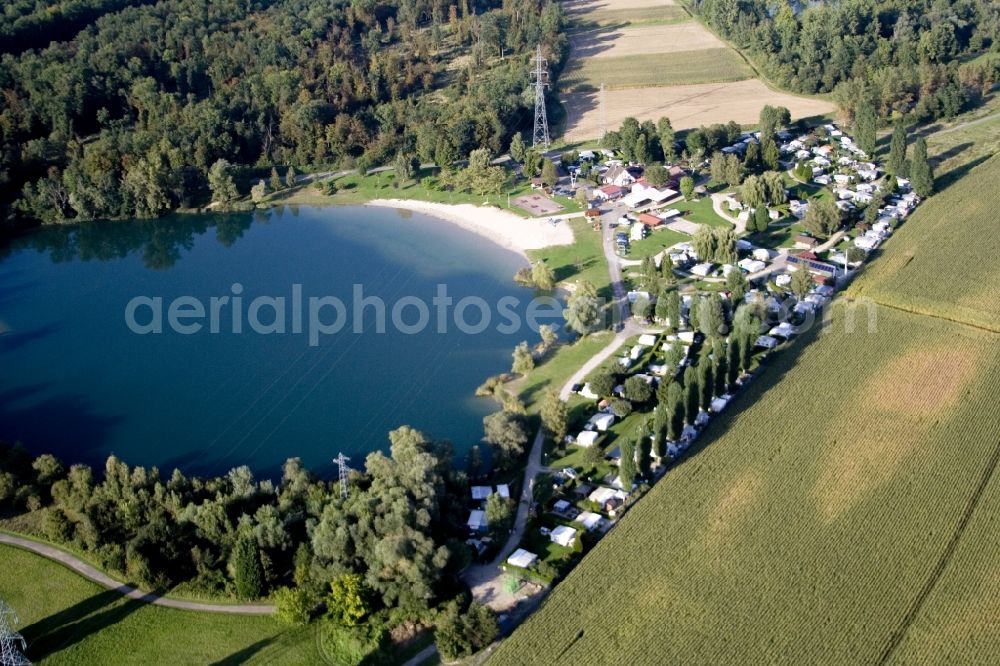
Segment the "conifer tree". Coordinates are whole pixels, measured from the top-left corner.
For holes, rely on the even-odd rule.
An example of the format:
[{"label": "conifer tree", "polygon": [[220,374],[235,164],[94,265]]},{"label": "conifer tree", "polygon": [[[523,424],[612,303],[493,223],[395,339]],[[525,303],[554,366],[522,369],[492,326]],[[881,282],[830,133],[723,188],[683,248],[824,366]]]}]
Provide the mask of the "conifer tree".
[{"label": "conifer tree", "polygon": [[890,142],[890,150],[886,165],[887,170],[891,175],[906,177],[905,168],[907,153],[907,140],[905,126],[900,122],[896,122]]},{"label": "conifer tree", "polygon": [[877,143],[877,119],[873,106],[867,101],[863,101],[858,104],[855,112],[854,129],[855,137],[858,147],[870,156],[874,156]]},{"label": "conifer tree", "polygon": [[914,151],[910,171],[910,178],[913,190],[919,197],[926,197],[930,195],[934,192],[934,178],[933,171],[928,159],[926,141],[923,137],[919,137],[914,145]]}]

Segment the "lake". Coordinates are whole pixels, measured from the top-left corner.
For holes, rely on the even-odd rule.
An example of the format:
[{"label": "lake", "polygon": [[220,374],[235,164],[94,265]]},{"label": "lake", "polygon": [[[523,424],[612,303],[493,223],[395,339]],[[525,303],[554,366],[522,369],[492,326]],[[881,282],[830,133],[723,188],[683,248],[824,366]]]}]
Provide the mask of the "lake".
[{"label": "lake", "polygon": [[[488,376],[510,369],[512,348],[521,340],[538,341],[537,333],[528,329],[502,330],[497,310],[483,333],[461,331],[445,313],[442,332],[432,300],[443,286],[454,303],[478,295],[492,306],[503,298],[519,301],[510,311],[523,314],[533,293],[515,286],[511,277],[526,259],[444,221],[405,211],[363,207],[324,208],[292,207],[243,214],[178,216],[152,221],[106,222],[38,230],[3,247],[0,271],[0,439],[23,442],[33,453],[52,452],[67,463],[84,462],[100,467],[111,452],[131,464],[215,475],[245,463],[261,475],[276,475],[283,460],[296,455],[320,473],[331,473],[331,459],[341,451],[360,467],[367,452],[388,449],[387,432],[405,423],[454,444],[458,459],[482,437],[482,417],[497,408],[493,402],[473,397],[474,389]],[[385,301],[385,332],[378,332],[379,310],[369,303],[355,319],[354,285]],[[466,330],[482,321],[479,308],[463,309]],[[415,299],[429,306],[429,325],[417,332],[423,314]]]}]

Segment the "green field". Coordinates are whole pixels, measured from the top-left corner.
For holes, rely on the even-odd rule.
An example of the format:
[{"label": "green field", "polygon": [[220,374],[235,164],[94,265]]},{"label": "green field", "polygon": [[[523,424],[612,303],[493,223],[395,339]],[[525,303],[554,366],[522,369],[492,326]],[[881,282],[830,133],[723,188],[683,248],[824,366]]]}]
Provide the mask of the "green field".
[{"label": "green field", "polygon": [[910,218],[884,245],[884,256],[867,268],[851,288],[851,295],[867,297],[896,308],[964,322],[1000,332],[1000,273],[996,271],[995,261],[1000,255],[1000,235],[996,234],[1000,196],[997,185],[1000,180],[1000,155],[973,170],[943,193],[922,204]]},{"label": "green field", "polygon": [[[875,663],[910,619],[939,628],[914,605],[930,583],[945,610],[977,591],[1000,563],[1000,550],[984,553],[977,541],[997,537],[976,532],[989,527],[980,516],[960,532],[964,514],[988,511],[977,491],[978,482],[995,466],[1000,427],[999,386],[1000,356],[995,334],[884,308],[878,312],[877,331],[845,331],[845,314],[839,310],[831,329],[812,345],[786,350],[707,433],[707,446],[670,472],[554,591],[543,608],[499,648],[494,663]],[[957,537],[960,555],[967,549],[981,554],[979,570],[951,571],[948,544]],[[961,643],[969,655],[986,656],[975,647],[995,646],[998,634],[963,625],[956,630],[974,633],[978,643]],[[936,642],[914,634],[919,649],[933,655]]]},{"label": "green field", "polygon": [[560,78],[561,89],[565,92],[581,92],[598,90],[603,82],[608,90],[645,87],[737,81],[753,77],[752,71],[736,52],[727,48],[707,48],[695,50],[660,54],[582,59],[566,70]]},{"label": "green field", "polygon": [[178,664],[239,663],[284,664],[317,663],[323,660],[316,647],[315,628],[288,629],[270,617],[234,616],[167,609],[127,599],[87,581],[68,569],[31,553],[7,546],[0,546],[0,596],[20,615],[19,629],[28,642],[27,656],[38,664],[108,664],[167,663]]}]

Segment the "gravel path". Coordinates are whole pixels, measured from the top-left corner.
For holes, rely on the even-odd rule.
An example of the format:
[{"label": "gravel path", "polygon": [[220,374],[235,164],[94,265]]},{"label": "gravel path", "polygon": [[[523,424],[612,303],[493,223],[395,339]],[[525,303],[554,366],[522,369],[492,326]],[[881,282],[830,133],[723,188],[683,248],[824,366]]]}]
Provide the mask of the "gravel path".
[{"label": "gravel path", "polygon": [[0,544],[9,545],[27,550],[62,564],[86,578],[108,589],[116,591],[126,597],[169,608],[184,610],[218,613],[257,615],[268,615],[274,613],[274,607],[270,605],[255,605],[251,604],[235,605],[213,604],[167,598],[153,593],[147,593],[116,580],[71,554],[53,546],[32,540],[0,532]]}]

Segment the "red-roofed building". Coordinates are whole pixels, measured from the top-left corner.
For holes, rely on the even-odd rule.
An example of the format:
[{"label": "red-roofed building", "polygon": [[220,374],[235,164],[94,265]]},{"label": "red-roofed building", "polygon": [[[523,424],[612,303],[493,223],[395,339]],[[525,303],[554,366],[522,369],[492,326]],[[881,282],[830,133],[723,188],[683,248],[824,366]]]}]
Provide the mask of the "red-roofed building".
[{"label": "red-roofed building", "polygon": [[605,185],[595,190],[595,197],[605,200],[612,200],[620,198],[625,195],[625,191],[622,187],[615,185]]},{"label": "red-roofed building", "polygon": [[662,224],[663,220],[657,216],[649,213],[641,213],[638,217],[638,221],[648,227],[656,227]]}]

